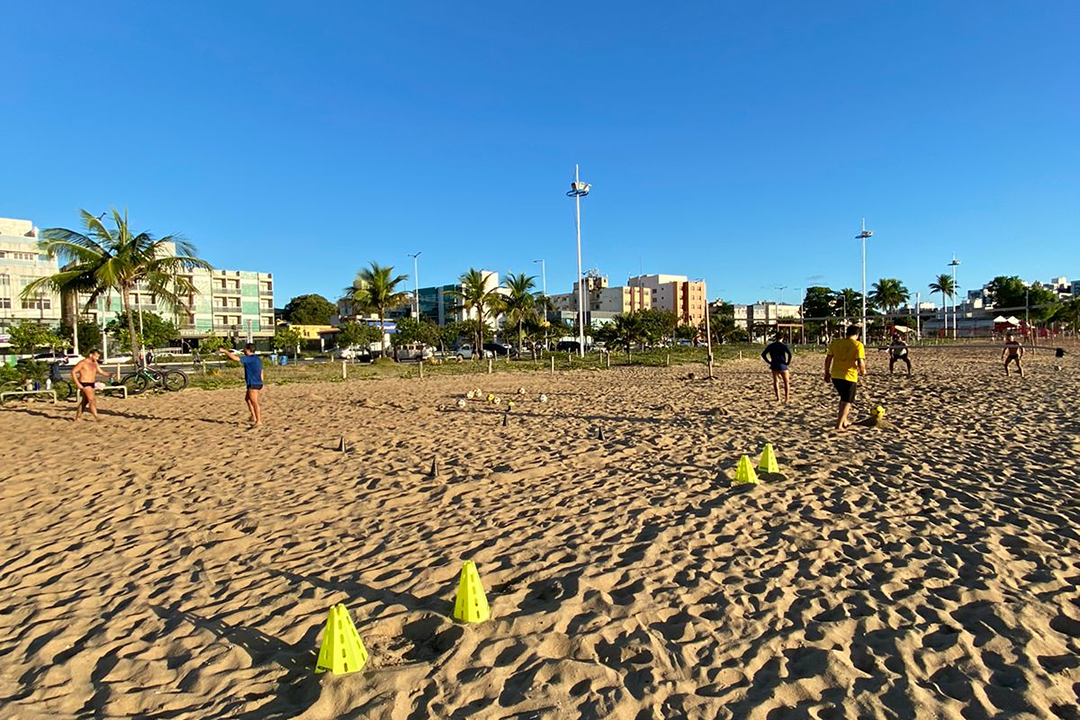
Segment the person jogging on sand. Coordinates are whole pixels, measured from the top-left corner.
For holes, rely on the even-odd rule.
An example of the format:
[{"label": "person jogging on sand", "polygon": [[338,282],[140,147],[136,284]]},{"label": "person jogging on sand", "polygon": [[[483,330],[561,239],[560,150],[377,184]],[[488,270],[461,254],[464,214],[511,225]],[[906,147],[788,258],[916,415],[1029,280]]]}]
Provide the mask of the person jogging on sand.
[{"label": "person jogging on sand", "polygon": [[774,392],[777,402],[780,401],[779,383],[782,379],[784,390],[784,402],[788,403],[790,399],[790,373],[788,368],[792,360],[793,355],[789,346],[783,342],[783,336],[778,334],[770,344],[761,352],[761,357],[770,367]]},{"label": "person jogging on sand", "polygon": [[859,373],[866,372],[864,346],[857,338],[861,329],[857,326],[853,325],[846,329],[845,338],[833,341],[829,346],[824,365],[824,378],[826,383],[831,383],[835,388],[839,396],[839,403],[836,430],[844,430],[852,424],[848,421],[851,404],[854,402]]},{"label": "person jogging on sand", "polygon": [[95,386],[97,376],[102,373],[110,378],[116,378],[114,374],[105,372],[100,368],[99,361],[101,354],[97,349],[92,349],[87,354],[85,358],[75,365],[71,373],[72,380],[76,387],[80,397],[74,420],[79,421],[85,409],[96,419],[100,419],[97,412]]},{"label": "person jogging on sand", "polygon": [[225,355],[232,361],[242,363],[244,370],[246,389],[246,403],[250,413],[252,423],[254,427],[261,426],[261,409],[259,399],[260,392],[263,387],[263,368],[261,359],[255,353],[255,345],[249,342],[245,347],[241,356],[236,355],[233,351],[223,347],[218,351]]},{"label": "person jogging on sand", "polygon": [[1017,341],[1012,333],[1006,334],[1006,342],[1002,353],[1002,357],[1006,376],[1010,376],[1010,363],[1015,363],[1021,377],[1024,377],[1024,371],[1022,365],[1022,359],[1024,352],[1023,346]]}]

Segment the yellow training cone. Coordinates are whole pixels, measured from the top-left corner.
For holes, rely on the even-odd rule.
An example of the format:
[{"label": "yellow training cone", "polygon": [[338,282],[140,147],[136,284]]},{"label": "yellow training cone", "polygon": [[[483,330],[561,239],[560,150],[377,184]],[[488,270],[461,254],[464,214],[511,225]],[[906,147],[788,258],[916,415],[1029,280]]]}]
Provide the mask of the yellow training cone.
[{"label": "yellow training cone", "polygon": [[337,604],[330,608],[329,614],[315,669],[316,674],[328,671],[335,674],[344,674],[361,670],[368,659],[368,654],[344,604]]},{"label": "yellow training cone", "polygon": [[471,561],[465,561],[460,576],[459,585],[453,611],[453,619],[468,623],[482,622],[490,618],[490,609],[475,564]]},{"label": "yellow training cone", "polygon": [[758,478],[747,455],[743,455],[740,460],[738,465],[734,482],[737,484],[758,484]]},{"label": "yellow training cone", "polygon": [[779,473],[778,463],[771,443],[766,443],[759,462],[758,471],[765,473]]}]

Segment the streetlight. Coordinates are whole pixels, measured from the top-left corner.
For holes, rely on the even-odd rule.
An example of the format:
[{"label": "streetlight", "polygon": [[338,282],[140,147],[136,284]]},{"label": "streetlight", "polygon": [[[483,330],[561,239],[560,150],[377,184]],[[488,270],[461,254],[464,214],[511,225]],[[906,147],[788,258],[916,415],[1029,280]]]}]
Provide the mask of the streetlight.
[{"label": "streetlight", "polygon": [[[962,263],[953,256],[952,259],[948,266],[952,267],[953,283],[953,291],[955,294],[958,289],[956,279],[956,268]],[[953,301],[953,339],[956,339],[957,335],[957,305],[955,299]]]},{"label": "streetlight", "polygon": [[862,243],[862,341],[865,346],[867,339],[867,298],[866,267],[866,240],[873,236],[873,232],[865,229],[865,218],[862,218],[862,230],[859,235],[855,236],[855,239],[861,239]]},{"label": "streetlight", "polygon": [[576,220],[578,291],[579,357],[584,357],[585,351],[585,333],[584,278],[582,270],[581,246],[580,209],[580,199],[590,194],[591,185],[580,181],[579,172],[579,166],[575,164],[575,179],[571,185],[571,190],[567,192],[567,196],[575,199]]},{"label": "streetlight", "polygon": [[[711,327],[711,306],[708,300],[707,290],[704,291],[705,301],[705,328],[707,343],[707,364],[708,378],[713,381],[714,377],[713,366],[714,360],[712,344]],[[699,279],[702,284],[704,289],[707,287],[703,278]]]},{"label": "streetlight", "polygon": [[542,294],[546,299],[546,264],[544,259],[537,259],[532,262],[541,264],[542,282]]},{"label": "streetlight", "polygon": [[419,285],[418,280],[418,258],[421,254],[421,251],[414,254],[407,254],[407,256],[412,257],[414,261],[414,300],[415,306],[414,317],[419,320],[419,300],[418,289]]},{"label": "streetlight", "polygon": [[779,304],[783,306],[783,291],[790,286],[774,286],[774,290],[775,289],[779,290]]}]

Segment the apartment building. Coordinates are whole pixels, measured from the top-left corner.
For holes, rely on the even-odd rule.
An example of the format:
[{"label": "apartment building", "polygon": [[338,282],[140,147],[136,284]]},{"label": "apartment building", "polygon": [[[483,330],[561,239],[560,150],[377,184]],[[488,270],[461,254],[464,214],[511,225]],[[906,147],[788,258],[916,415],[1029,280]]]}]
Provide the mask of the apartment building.
[{"label": "apartment building", "polygon": [[[586,309],[588,313],[622,314],[652,308],[652,293],[645,287],[620,286],[610,287],[608,278],[591,272],[584,280],[586,299]],[[575,283],[574,292],[548,296],[556,310],[563,312],[578,310],[578,283]]]},{"label": "apartment building", "polygon": [[25,300],[20,297],[24,288],[35,279],[52,275],[58,272],[58,262],[41,254],[38,248],[38,229],[28,220],[0,218],[0,342],[6,341],[7,328],[24,320],[32,320],[48,326],[59,326],[61,314],[60,299],[58,294],[47,291],[42,291]]},{"label": "apartment building", "polygon": [[697,325],[704,321],[706,310],[706,285],[704,281],[691,281],[686,276],[676,275],[654,274],[656,275],[642,275],[628,279],[628,286],[635,288],[646,288],[650,294],[651,307],[675,313],[681,323],[686,324]]},{"label": "apartment building", "polygon": [[[131,295],[131,306],[133,311],[153,312],[176,324],[183,343],[196,348],[199,340],[212,335],[231,338],[235,341],[264,342],[272,338],[275,331],[273,274],[253,271],[215,269],[209,270],[198,269],[178,274],[178,278],[183,278],[189,281],[197,291],[181,298],[181,307],[169,309],[147,290],[138,287]],[[80,296],[80,311],[84,320],[100,325],[106,323],[122,311],[123,305],[118,293],[111,293],[98,299],[95,305],[85,310],[88,296]]]}]

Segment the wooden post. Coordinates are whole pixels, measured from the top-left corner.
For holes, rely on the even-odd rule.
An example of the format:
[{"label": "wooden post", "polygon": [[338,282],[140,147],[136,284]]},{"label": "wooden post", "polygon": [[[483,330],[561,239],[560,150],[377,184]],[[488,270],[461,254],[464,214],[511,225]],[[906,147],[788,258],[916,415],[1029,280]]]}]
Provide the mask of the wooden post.
[{"label": "wooden post", "polygon": [[419,379],[422,380],[424,376],[423,374],[424,362],[423,358],[422,357],[419,361],[418,365],[419,373]]},{"label": "wooden post", "polygon": [[554,352],[550,357],[550,371],[553,376],[555,372],[555,359]]},{"label": "wooden post", "polygon": [[611,367],[611,354],[612,353],[609,352],[605,353],[605,359],[606,369],[610,369]]},{"label": "wooden post", "polygon": [[345,380],[347,379],[347,361],[343,359],[342,362],[342,379]]},{"label": "wooden post", "polygon": [[489,357],[487,360],[487,374],[492,374],[492,359]]},{"label": "wooden post", "polygon": [[670,352],[666,354],[665,361],[665,366],[670,366]]}]

